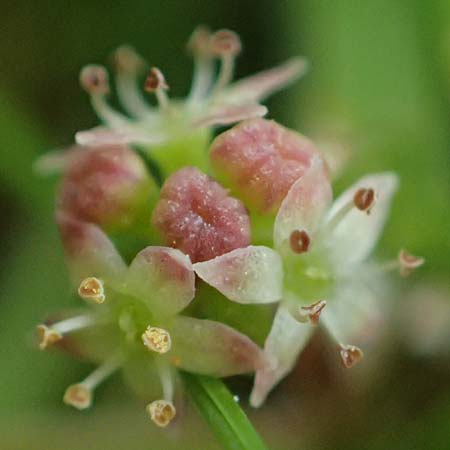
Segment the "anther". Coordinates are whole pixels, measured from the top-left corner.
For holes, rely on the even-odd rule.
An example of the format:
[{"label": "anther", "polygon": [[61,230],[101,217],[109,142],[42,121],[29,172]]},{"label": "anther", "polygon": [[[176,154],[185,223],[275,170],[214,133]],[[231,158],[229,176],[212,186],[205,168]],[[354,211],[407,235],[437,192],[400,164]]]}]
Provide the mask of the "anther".
[{"label": "anther", "polygon": [[423,265],[425,261],[425,259],[421,257],[410,254],[405,250],[403,249],[399,251],[398,259],[400,266],[400,275],[404,277],[408,276],[411,271]]},{"label": "anther", "polygon": [[364,355],[362,351],[359,347],[351,345],[340,345],[340,355],[342,364],[346,368],[350,368],[360,361]]},{"label": "anther", "polygon": [[213,54],[219,57],[227,55],[232,56],[236,56],[241,50],[241,43],[238,35],[234,32],[230,30],[223,29],[217,31],[210,36],[210,48]]},{"label": "anther", "polygon": [[158,68],[154,67],[150,69],[150,70],[147,76],[144,87],[147,92],[154,93],[160,90],[168,90],[168,86],[165,80],[165,78],[161,71]]},{"label": "anther", "polygon": [[295,230],[291,233],[289,241],[291,249],[296,253],[300,254],[308,251],[311,241],[310,237],[305,230]]},{"label": "anther", "polygon": [[369,214],[371,209],[375,201],[375,191],[370,188],[360,188],[355,194],[353,198],[353,202],[356,207],[357,208],[362,211],[367,211]]},{"label": "anther", "polygon": [[137,54],[133,48],[129,46],[121,46],[115,51],[114,56],[114,61],[117,71],[122,72],[136,72],[144,68],[145,64],[141,57]]},{"label": "anther", "polygon": [[37,330],[39,342],[39,349],[42,350],[46,349],[49,346],[54,344],[62,339],[62,334],[56,330],[43,324],[37,326]]},{"label": "anther", "polygon": [[210,54],[210,42],[211,34],[209,29],[205,26],[200,25],[196,28],[189,39],[187,44],[187,48],[195,55],[203,56]]},{"label": "anther", "polygon": [[78,383],[70,386],[66,389],[63,399],[63,402],[80,410],[86,409],[90,407],[92,403],[92,389],[82,383]]},{"label": "anther", "polygon": [[79,296],[83,299],[89,301],[99,304],[103,303],[105,299],[104,287],[103,282],[99,279],[95,277],[89,277],[83,280],[82,280],[79,286],[78,291]]},{"label": "anther", "polygon": [[311,324],[316,325],[318,324],[320,316],[327,303],[325,300],[320,300],[308,306],[301,306],[300,309],[300,314],[308,318],[311,323]]},{"label": "anther", "polygon": [[103,66],[97,65],[88,65],[83,68],[80,73],[80,83],[83,88],[89,93],[93,95],[106,95],[110,91],[109,87],[108,74],[106,70]]},{"label": "anther", "polygon": [[176,414],[176,409],[172,402],[165,400],[157,400],[147,405],[146,409],[151,419],[157,426],[161,427],[165,427],[172,421]]},{"label": "anther", "polygon": [[171,348],[171,338],[169,333],[165,330],[161,328],[149,326],[148,327],[142,336],[142,341],[149,351],[153,351],[157,353],[163,354],[168,352]]}]

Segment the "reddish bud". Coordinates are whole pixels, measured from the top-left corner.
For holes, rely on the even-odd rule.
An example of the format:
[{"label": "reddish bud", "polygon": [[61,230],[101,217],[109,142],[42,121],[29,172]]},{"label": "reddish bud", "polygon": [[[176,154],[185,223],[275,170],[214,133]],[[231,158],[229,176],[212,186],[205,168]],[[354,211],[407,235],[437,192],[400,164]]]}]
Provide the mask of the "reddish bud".
[{"label": "reddish bud", "polygon": [[250,224],[248,214],[240,201],[228,195],[227,191],[209,177],[195,168],[187,167],[176,172],[167,179],[161,191],[160,199],[153,212],[152,221],[155,226],[162,234],[168,245],[180,249],[189,256],[193,262],[205,261],[238,248],[247,246],[250,242]]},{"label": "reddish bud", "polygon": [[92,148],[80,148],[70,164],[62,180],[57,205],[60,212],[66,213],[80,220],[95,223],[103,227],[121,228],[135,222],[138,215],[150,207],[149,198],[154,190],[154,186],[141,159],[128,146],[103,146]]},{"label": "reddish bud", "polygon": [[216,138],[212,145],[210,155],[212,166],[219,177],[236,192],[242,196],[249,207],[265,213],[275,213],[294,182],[301,177],[309,166],[312,158],[318,151],[312,142],[303,136],[287,129],[273,121],[262,119],[255,119],[246,121],[223,133]]}]

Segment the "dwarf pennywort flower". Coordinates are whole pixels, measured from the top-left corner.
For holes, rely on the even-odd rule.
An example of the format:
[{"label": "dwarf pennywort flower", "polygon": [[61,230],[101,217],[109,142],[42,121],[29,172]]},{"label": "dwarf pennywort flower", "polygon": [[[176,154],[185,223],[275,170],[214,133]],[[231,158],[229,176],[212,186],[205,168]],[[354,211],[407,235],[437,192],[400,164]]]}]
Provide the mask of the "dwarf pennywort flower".
[{"label": "dwarf pennywort flower", "polygon": [[[79,409],[89,408],[95,387],[117,369],[122,368],[126,371],[133,365],[140,364],[140,376],[146,378],[155,397],[147,408],[152,419],[157,425],[166,426],[175,415],[173,400],[176,368],[198,373],[220,377],[255,371],[265,365],[265,355],[250,339],[227,326],[210,320],[202,320],[180,314],[195,297],[195,275],[189,257],[178,250],[166,247],[148,247],[139,252],[128,268],[112,243],[99,227],[60,213],[57,218],[72,278],[78,287],[78,295],[89,303],[86,311],[77,316],[69,317],[59,322],[38,326],[41,349],[59,342],[75,353],[101,362],[100,366],[83,381],[69,387],[64,397],[65,402]],[[88,333],[90,337],[84,339],[83,333]],[[154,382],[157,377],[161,383]]]},{"label": "dwarf pennywort flower", "polygon": [[[280,286],[280,303],[269,335],[265,344],[265,352],[274,365],[257,371],[251,402],[255,407],[261,405],[271,388],[292,369],[297,357],[308,341],[319,319],[339,345],[340,356],[345,367],[350,367],[362,357],[362,351],[351,342],[377,313],[376,298],[370,283],[385,270],[398,267],[404,274],[424,261],[402,251],[397,262],[378,267],[366,261],[377,241],[387,217],[392,197],[397,187],[397,177],[391,173],[374,174],[363,178],[345,192],[331,205],[332,192],[325,165],[319,153],[308,151],[303,160],[297,159],[298,168],[293,168],[287,173],[300,173],[299,178],[289,187],[289,179],[284,179],[287,193],[278,209],[273,226],[273,244],[283,263],[283,272],[273,271],[272,284]],[[218,138],[213,145],[211,155],[215,161],[223,159],[222,171],[227,170],[227,156],[231,155],[228,166],[237,168],[228,172],[234,187],[261,193],[259,200],[269,199],[271,205],[281,188],[273,189],[262,176],[253,176],[261,169],[261,164],[255,166],[250,158],[236,156],[241,142],[251,139],[252,152],[259,152],[260,147],[268,155],[263,163],[277,173],[286,162],[278,146],[283,147],[283,138],[274,139],[271,132],[259,134],[261,141],[250,131],[255,128],[274,128],[274,124],[257,120],[253,123],[239,125]],[[254,277],[240,259],[224,255],[194,265],[196,273],[205,281],[216,288],[232,301],[242,302],[241,291]],[[264,303],[264,294],[254,290],[261,296],[253,295],[254,303]],[[302,147],[301,142],[296,139],[296,153]],[[293,137],[284,140],[290,148]],[[258,267],[258,261],[252,261],[251,267]],[[296,162],[291,157],[288,163]]]},{"label": "dwarf pennywort flower", "polygon": [[[167,94],[169,87],[161,70],[155,67],[147,69],[144,60],[130,47],[121,47],[115,52],[116,74],[116,86],[118,97],[127,115],[112,108],[107,100],[110,89],[106,68],[98,65],[85,66],[80,75],[81,84],[90,95],[92,105],[103,125],[90,130],[76,133],[76,140],[79,145],[137,144],[160,164],[163,170],[170,172],[184,165],[196,165],[201,168],[206,168],[205,150],[209,139],[211,127],[232,124],[247,118],[264,116],[268,109],[259,103],[269,95],[292,81],[306,71],[307,65],[303,59],[292,59],[278,67],[232,83],[235,61],[242,47],[239,38],[233,31],[221,30],[211,34],[205,27],[199,27],[189,40],[188,48],[194,56],[194,76],[190,92],[184,100],[172,99]],[[143,98],[139,84],[140,76],[147,71],[144,90],[156,97],[157,106],[152,106]],[[216,77],[215,70],[216,60],[221,65]]]}]

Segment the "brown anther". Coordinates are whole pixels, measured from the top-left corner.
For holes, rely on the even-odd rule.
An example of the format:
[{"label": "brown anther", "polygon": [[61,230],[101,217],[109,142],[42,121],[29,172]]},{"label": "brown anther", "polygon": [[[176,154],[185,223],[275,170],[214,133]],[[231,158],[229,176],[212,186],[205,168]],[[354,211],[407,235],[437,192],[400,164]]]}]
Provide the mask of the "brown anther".
[{"label": "brown anther", "polygon": [[200,25],[194,31],[189,39],[187,44],[187,48],[195,55],[206,55],[210,53],[210,40],[211,34],[210,30],[206,26]]},{"label": "brown anther", "polygon": [[227,55],[234,56],[241,52],[241,44],[239,36],[234,32],[230,30],[223,29],[217,31],[211,35],[210,40],[210,49],[213,54],[217,56],[223,56]]},{"label": "brown anther", "polygon": [[361,211],[367,211],[367,213],[370,213],[370,210],[374,203],[375,199],[375,191],[370,188],[360,188],[355,194],[353,198],[354,205]]},{"label": "brown anther", "polygon": [[400,275],[404,277],[408,276],[411,271],[423,265],[425,261],[425,259],[421,257],[410,254],[406,250],[402,249],[399,253],[398,258],[400,266]]},{"label": "brown anther", "polygon": [[327,303],[325,300],[320,300],[308,306],[302,306],[300,309],[300,313],[308,318],[311,323],[311,324],[316,325],[318,324],[320,316]]},{"label": "brown anther", "polygon": [[39,342],[39,347],[41,351],[61,340],[63,336],[57,331],[45,325],[42,324],[37,326],[37,330]]},{"label": "brown anther", "polygon": [[141,57],[137,54],[133,48],[129,46],[122,46],[117,48],[114,54],[114,60],[115,66],[117,71],[124,72],[133,72],[138,71],[144,68],[145,64]]},{"label": "brown anther", "polygon": [[295,230],[291,233],[289,241],[291,249],[296,253],[300,254],[308,251],[310,244],[311,240],[309,236],[305,230]]},{"label": "brown anther", "polygon": [[150,70],[146,79],[144,87],[145,91],[153,93],[160,89],[164,90],[168,90],[168,86],[162,73],[158,68],[153,67]]},{"label": "brown anther", "polygon": [[104,302],[105,298],[103,282],[99,279],[95,277],[89,277],[83,280],[82,280],[79,286],[78,291],[79,296],[85,300],[92,301],[99,304]]},{"label": "brown anther", "polygon": [[345,368],[350,368],[360,361],[364,355],[362,351],[359,347],[351,345],[342,345],[340,348],[340,355],[342,363]]},{"label": "brown anther", "polygon": [[151,351],[162,354],[167,353],[171,348],[171,338],[169,333],[165,330],[161,328],[149,326],[143,334],[142,336],[142,340],[145,346]]},{"label": "brown anther", "polygon": [[80,84],[87,92],[91,94],[104,95],[109,93],[109,81],[108,74],[106,70],[103,66],[97,65],[88,65],[83,68],[80,73]]},{"label": "brown anther", "polygon": [[86,409],[90,407],[92,403],[92,391],[88,387],[81,383],[80,383],[69,386],[66,390],[63,398],[63,402],[80,410]]},{"label": "brown anther", "polygon": [[165,427],[172,421],[176,414],[176,410],[172,402],[164,400],[157,400],[147,405],[146,409],[149,414],[151,419],[157,426],[161,427]]}]

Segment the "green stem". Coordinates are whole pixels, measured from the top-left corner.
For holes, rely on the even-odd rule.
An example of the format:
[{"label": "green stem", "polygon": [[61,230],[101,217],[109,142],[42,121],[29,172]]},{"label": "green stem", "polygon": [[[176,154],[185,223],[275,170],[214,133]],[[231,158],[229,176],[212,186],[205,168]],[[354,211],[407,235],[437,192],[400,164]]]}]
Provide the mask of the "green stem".
[{"label": "green stem", "polygon": [[231,450],[267,450],[267,448],[259,435],[252,425],[244,412],[235,400],[225,385],[221,380],[204,376],[183,373],[183,379],[186,385],[188,393],[201,414],[211,427],[224,449]]}]

